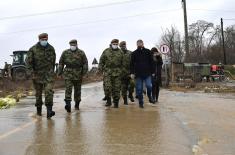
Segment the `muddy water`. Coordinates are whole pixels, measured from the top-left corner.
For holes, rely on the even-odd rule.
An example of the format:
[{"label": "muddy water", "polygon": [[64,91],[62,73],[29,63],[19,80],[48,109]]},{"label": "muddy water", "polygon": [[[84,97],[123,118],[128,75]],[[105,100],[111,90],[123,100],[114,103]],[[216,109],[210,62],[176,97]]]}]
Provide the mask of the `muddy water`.
[{"label": "muddy water", "polygon": [[85,85],[83,89],[81,110],[67,114],[64,110],[63,98],[64,94],[63,90],[57,91],[55,95],[55,107],[56,115],[53,119],[48,121],[45,117],[45,109],[43,112],[43,117],[39,118],[35,116],[35,109],[33,106],[34,99],[32,97],[24,100],[15,108],[10,110],[5,110],[0,112],[0,154],[30,154],[34,155],[55,154],[85,154],[124,155],[135,154],[172,155],[187,155],[194,154],[235,155],[235,132],[234,128],[235,106],[235,97],[231,95],[204,94],[199,92],[195,93],[190,93],[173,92],[166,90],[162,91],[159,105],[153,106],[148,103],[145,104],[145,109],[139,109],[137,103],[132,103],[128,106],[121,105],[119,109],[105,108],[104,104],[101,100],[103,96],[102,83],[94,84]]}]

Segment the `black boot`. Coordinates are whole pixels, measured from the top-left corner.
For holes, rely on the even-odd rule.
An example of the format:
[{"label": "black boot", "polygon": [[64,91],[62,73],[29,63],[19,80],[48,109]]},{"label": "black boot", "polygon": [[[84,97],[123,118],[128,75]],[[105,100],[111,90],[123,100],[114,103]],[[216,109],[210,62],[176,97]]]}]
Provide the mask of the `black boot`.
[{"label": "black boot", "polygon": [[71,101],[65,101],[66,105],[65,106],[65,110],[69,113],[71,113]]},{"label": "black boot", "polygon": [[153,104],[155,103],[152,97],[149,97],[149,102]]},{"label": "black boot", "polygon": [[126,95],[124,98],[123,96],[124,104],[124,105],[128,105],[128,100]]},{"label": "black boot", "polygon": [[47,118],[49,119],[55,115],[55,113],[56,112],[52,111],[52,106],[47,106]]},{"label": "black boot", "polygon": [[42,106],[38,106],[37,109],[37,114],[38,116],[42,116]]},{"label": "black boot", "polygon": [[101,100],[106,101],[107,99],[107,97],[106,96]]},{"label": "black boot", "polygon": [[144,108],[144,103],[143,102],[139,102],[139,108],[143,108],[142,109]]},{"label": "black boot", "polygon": [[107,101],[105,105],[106,107],[110,107],[112,105],[111,100],[111,98],[109,97],[107,97]]},{"label": "black boot", "polygon": [[135,101],[133,95],[131,94],[129,94],[129,100],[130,98],[131,102],[134,102]]},{"label": "black boot", "polygon": [[75,110],[79,110],[79,108],[80,102],[75,102]]},{"label": "black boot", "polygon": [[119,108],[118,102],[114,102],[114,108]]}]

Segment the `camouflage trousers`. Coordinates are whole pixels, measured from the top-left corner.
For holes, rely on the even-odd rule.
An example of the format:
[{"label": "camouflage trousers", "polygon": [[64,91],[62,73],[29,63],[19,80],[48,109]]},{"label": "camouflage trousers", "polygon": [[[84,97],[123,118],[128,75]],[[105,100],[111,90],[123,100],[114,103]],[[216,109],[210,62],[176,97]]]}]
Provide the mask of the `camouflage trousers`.
[{"label": "camouflage trousers", "polygon": [[134,93],[135,83],[133,79],[132,79],[128,76],[127,76],[123,78],[121,82],[122,82],[121,87],[122,96],[123,98],[127,97],[127,93],[128,95],[132,95]]},{"label": "camouflage trousers", "polygon": [[74,86],[74,101],[76,102],[80,102],[81,100],[81,90],[82,80],[72,80],[66,79],[65,82],[65,88],[66,86],[65,95],[65,101],[72,101],[72,90]]},{"label": "camouflage trousers", "polygon": [[36,102],[35,106],[38,107],[42,106],[43,102],[42,99],[42,95],[44,89],[45,97],[45,105],[48,106],[52,106],[53,104],[53,93],[54,95],[53,86],[53,82],[43,83],[36,81],[38,80],[33,80],[33,82],[34,88],[36,92],[35,96],[36,98]]},{"label": "camouflage trousers", "polygon": [[103,78],[103,89],[105,96],[108,96],[108,88],[106,83],[107,81],[108,76],[106,75],[104,75]]},{"label": "camouflage trousers", "polygon": [[118,103],[120,98],[121,84],[121,78],[118,76],[106,76],[104,79],[105,86],[104,90],[105,89],[107,97],[111,97],[113,98],[113,102],[116,103]]}]

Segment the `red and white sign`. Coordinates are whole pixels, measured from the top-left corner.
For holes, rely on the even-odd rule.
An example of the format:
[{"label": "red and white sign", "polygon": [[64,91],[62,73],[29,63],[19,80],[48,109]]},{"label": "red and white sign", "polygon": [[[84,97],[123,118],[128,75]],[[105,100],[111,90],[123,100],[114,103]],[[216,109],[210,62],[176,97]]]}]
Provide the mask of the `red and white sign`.
[{"label": "red and white sign", "polygon": [[170,49],[168,45],[164,44],[160,46],[160,52],[163,54],[168,54],[170,51]]}]

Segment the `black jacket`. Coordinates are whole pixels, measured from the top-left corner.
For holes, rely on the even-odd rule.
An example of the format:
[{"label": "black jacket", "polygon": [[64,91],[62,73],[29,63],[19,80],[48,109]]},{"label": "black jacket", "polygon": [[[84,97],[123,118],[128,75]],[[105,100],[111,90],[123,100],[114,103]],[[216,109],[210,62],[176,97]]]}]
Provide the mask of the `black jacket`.
[{"label": "black jacket", "polygon": [[161,82],[161,75],[162,69],[163,61],[161,56],[153,56],[155,71],[155,75],[154,79],[158,81],[159,82]]},{"label": "black jacket", "polygon": [[139,48],[133,52],[131,56],[131,60],[130,69],[131,74],[135,74],[136,77],[144,77],[151,76],[153,73],[154,75],[155,69],[152,55],[150,50],[145,48]]}]

